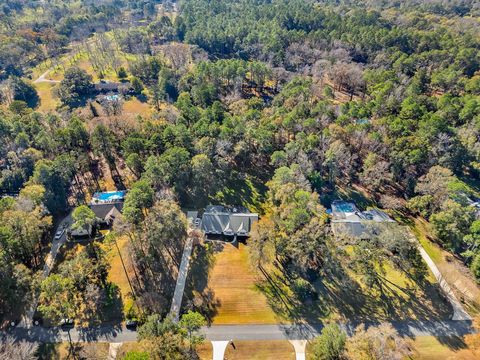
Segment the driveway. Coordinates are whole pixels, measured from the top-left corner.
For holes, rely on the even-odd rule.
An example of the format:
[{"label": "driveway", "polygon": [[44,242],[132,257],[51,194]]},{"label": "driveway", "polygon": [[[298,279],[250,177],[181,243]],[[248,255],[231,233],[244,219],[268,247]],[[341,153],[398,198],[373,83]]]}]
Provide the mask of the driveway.
[{"label": "driveway", "polygon": [[[42,274],[42,279],[45,279],[50,273],[54,265],[56,257],[60,249],[65,243],[67,239],[66,230],[63,234],[59,239],[54,238],[56,233],[59,229],[67,229],[72,222],[71,214],[70,212],[67,216],[62,219],[55,230],[52,240],[52,243],[50,251],[45,259],[45,263]],[[38,305],[38,298],[34,298],[32,302],[31,306],[23,316],[21,321],[18,326],[21,327],[31,327],[33,322],[33,317],[35,313],[36,309]]]}]

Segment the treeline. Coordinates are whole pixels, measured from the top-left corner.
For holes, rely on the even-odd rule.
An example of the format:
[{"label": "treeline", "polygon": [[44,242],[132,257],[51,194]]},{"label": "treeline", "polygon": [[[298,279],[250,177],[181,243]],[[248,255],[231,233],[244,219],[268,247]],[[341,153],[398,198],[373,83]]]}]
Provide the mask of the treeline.
[{"label": "treeline", "polygon": [[57,1],[39,2],[3,0],[0,5],[0,79],[6,78],[10,75],[20,76],[25,74],[25,71],[44,60],[57,57],[66,51],[69,44],[73,41],[81,41],[86,39],[92,34],[98,32],[105,32],[116,28],[133,25],[139,20],[153,18],[156,14],[156,6],[161,1],[154,0],[132,1],[104,1],[100,2],[90,1]]}]

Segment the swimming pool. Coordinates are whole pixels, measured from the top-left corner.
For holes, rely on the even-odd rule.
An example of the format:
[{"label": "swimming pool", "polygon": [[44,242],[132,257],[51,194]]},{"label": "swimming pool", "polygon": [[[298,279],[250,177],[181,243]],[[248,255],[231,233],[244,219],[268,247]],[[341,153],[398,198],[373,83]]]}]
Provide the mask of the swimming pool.
[{"label": "swimming pool", "polygon": [[332,204],[332,210],[336,212],[351,213],[358,211],[354,203],[350,202],[342,201],[334,201]]},{"label": "swimming pool", "polygon": [[93,200],[102,201],[100,202],[104,201],[106,202],[108,201],[121,200],[125,199],[126,191],[113,191],[111,192],[99,192],[94,194],[93,196]]}]

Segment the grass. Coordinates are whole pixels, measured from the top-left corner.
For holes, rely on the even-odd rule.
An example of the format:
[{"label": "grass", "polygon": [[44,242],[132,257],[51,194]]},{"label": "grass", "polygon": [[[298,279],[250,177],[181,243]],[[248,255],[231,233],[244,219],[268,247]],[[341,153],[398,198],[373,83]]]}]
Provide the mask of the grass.
[{"label": "grass", "polygon": [[375,289],[366,285],[363,278],[347,265],[354,249],[346,249],[345,257],[334,259],[335,263],[342,264],[329,272],[327,276],[320,276],[309,285],[313,291],[313,295],[306,295],[298,284],[296,275],[273,265],[259,271],[252,269],[249,263],[247,246],[241,243],[237,248],[230,244],[216,243],[217,249],[207,262],[205,254],[193,261],[190,283],[194,289],[188,296],[196,307],[205,313],[209,320],[215,324],[260,324],[287,323],[300,321],[315,323],[327,321],[377,321],[423,319],[434,320],[450,318],[451,306],[442,295],[433,275],[429,271],[423,280],[415,280],[386,262],[379,277],[380,287]]},{"label": "grass", "polygon": [[38,111],[46,112],[55,110],[59,103],[59,99],[54,96],[52,90],[58,85],[56,84],[43,82],[34,84],[40,98],[40,104],[38,108]]},{"label": "grass", "polygon": [[416,350],[412,358],[416,360],[428,360],[451,359],[457,359],[472,360],[480,358],[480,352],[477,347],[469,346],[469,341],[470,335],[466,335],[465,339],[460,337],[442,337],[438,338],[431,336],[421,336],[417,337],[411,341]]},{"label": "grass", "polygon": [[134,277],[132,274],[128,251],[128,240],[126,236],[117,237],[116,241],[122,257],[121,258],[113,240],[109,243],[105,245],[107,253],[107,258],[111,267],[108,276],[108,281],[113,283],[118,286],[123,304],[124,313],[126,313],[130,308],[135,307],[130,284],[122,264],[122,258],[124,262],[131,281],[135,281]]},{"label": "grass", "polygon": [[[279,321],[273,310],[268,305],[267,299],[263,293],[257,289],[256,285],[257,279],[249,264],[247,247],[243,244],[239,244],[238,248],[230,244],[218,244],[221,251],[216,252],[212,262],[212,266],[208,272],[207,289],[210,289],[210,306],[214,307],[213,312],[213,324],[273,324]],[[201,297],[200,292],[202,289],[197,288],[194,292],[197,298]],[[193,268],[191,273],[204,277],[203,273],[196,272]],[[196,283],[201,285],[203,283],[197,281]]]},{"label": "grass", "polygon": [[464,304],[466,309],[472,316],[480,313],[480,288],[473,278],[469,269],[464,266],[461,260],[457,259],[450,253],[442,248],[437,244],[433,240],[429,235],[431,232],[429,225],[425,220],[415,219],[412,229],[418,239],[425,250],[435,263],[444,278],[453,289],[457,296]]},{"label": "grass", "polygon": [[123,108],[124,113],[136,114],[143,115],[148,115],[151,113],[151,109],[150,105],[146,102],[143,102],[138,99],[139,98],[133,97],[126,101],[125,102]]},{"label": "grass", "polygon": [[295,360],[295,352],[293,347],[287,340],[271,340],[269,341],[234,341],[235,349],[230,345],[228,345],[225,354],[225,358],[231,360],[239,360],[243,359],[258,360]]},{"label": "grass", "polygon": [[90,343],[73,343],[73,353],[70,345],[67,341],[61,343],[41,343],[38,350],[37,355],[39,360],[61,360],[80,359],[78,358],[87,359],[106,360],[108,357],[109,347],[109,343],[98,343],[94,342]]},{"label": "grass", "polygon": [[450,304],[442,297],[433,275],[429,274],[417,283],[411,278],[388,263],[383,264],[383,271],[377,278],[379,285],[376,289],[367,285],[362,276],[348,265],[355,249],[351,248],[346,248],[345,254],[337,256],[330,261],[333,265],[327,266],[330,270],[323,275],[310,282],[310,295],[304,291],[306,280],[299,279],[295,273],[290,273],[288,269],[272,266],[264,270],[264,280],[258,282],[258,286],[267,297],[270,306],[278,316],[288,321],[317,323],[327,321],[376,321],[422,319],[436,320],[449,318],[451,311]]},{"label": "grass", "polygon": [[234,205],[241,205],[249,209],[254,212],[261,212],[263,204],[264,196],[266,192],[266,186],[260,181],[251,176],[247,175],[245,178],[241,178],[238,174],[233,174],[222,189],[215,195],[214,200],[219,203]]}]

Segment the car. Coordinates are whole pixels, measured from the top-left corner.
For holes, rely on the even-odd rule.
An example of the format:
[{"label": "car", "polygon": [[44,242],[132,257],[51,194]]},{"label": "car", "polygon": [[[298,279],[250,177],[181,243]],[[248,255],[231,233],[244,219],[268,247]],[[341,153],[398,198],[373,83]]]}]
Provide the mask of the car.
[{"label": "car", "polygon": [[131,319],[132,320],[127,320],[125,324],[126,326],[126,328],[131,329],[136,329],[138,325],[138,321]]},{"label": "car", "polygon": [[65,231],[65,229],[60,229],[56,232],[55,236],[55,240],[59,240],[63,235]]},{"label": "car", "polygon": [[62,327],[73,327],[74,325],[74,320],[69,318],[62,318],[59,325]]}]

